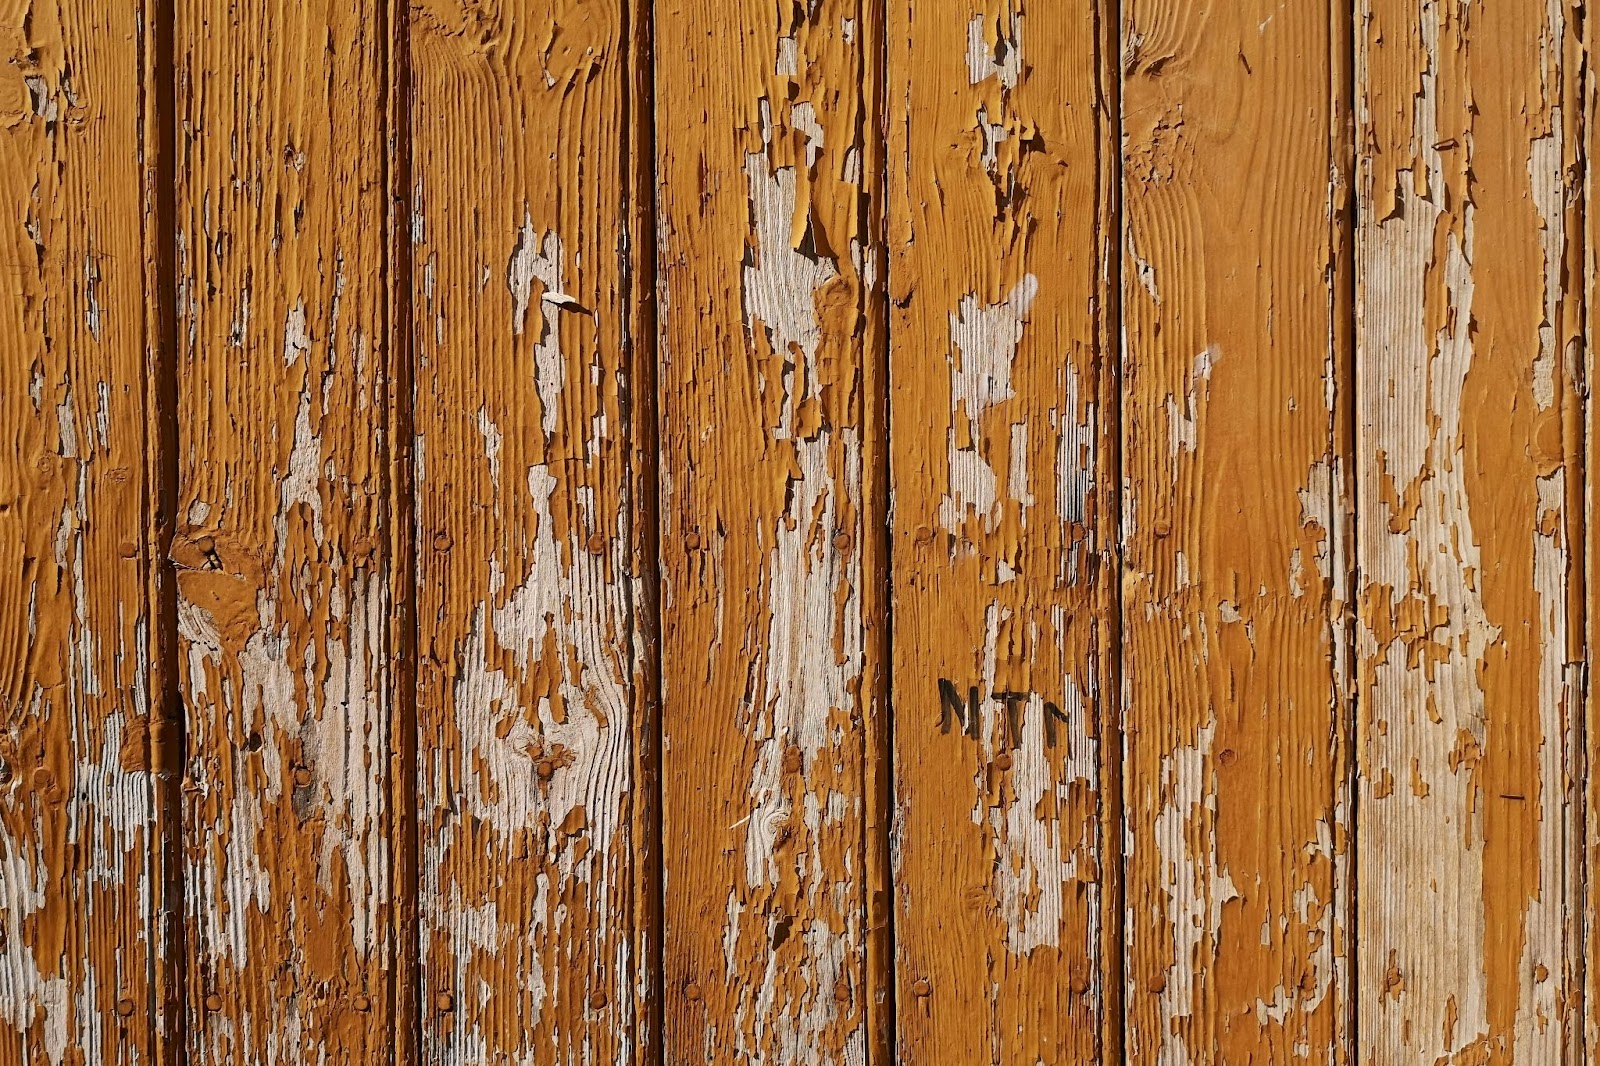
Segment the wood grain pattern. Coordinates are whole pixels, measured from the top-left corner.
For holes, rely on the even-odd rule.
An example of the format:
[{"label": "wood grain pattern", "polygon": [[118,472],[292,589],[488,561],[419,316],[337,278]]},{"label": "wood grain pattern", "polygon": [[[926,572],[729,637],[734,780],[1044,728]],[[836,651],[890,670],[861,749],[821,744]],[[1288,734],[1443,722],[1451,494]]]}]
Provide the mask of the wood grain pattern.
[{"label": "wood grain pattern", "polygon": [[642,800],[634,767],[647,698],[638,531],[628,311],[631,279],[628,11],[621,5],[559,1],[469,12],[458,5],[428,2],[413,9],[412,272],[417,363],[415,436],[418,530],[421,906],[424,970],[423,1058],[430,1062],[632,1062],[638,1058],[642,941],[633,898],[651,891],[635,846],[634,812]]},{"label": "wood grain pattern", "polygon": [[1461,10],[1448,5],[1370,0],[1360,36],[1359,420],[1361,785],[1358,908],[1364,1062],[1579,1062],[1578,799],[1573,778],[1581,686],[1573,543],[1582,526],[1576,491],[1580,296],[1567,288],[1581,268],[1575,208],[1576,9],[1561,2]]},{"label": "wood grain pattern", "polygon": [[901,1061],[982,1063],[1097,1062],[1116,1056],[1117,990],[1107,988],[1117,863],[1107,861],[1104,759],[1115,756],[1114,684],[1115,394],[1106,327],[1114,236],[1115,133],[1101,78],[1116,75],[1097,4],[1046,8],[901,0],[890,5],[890,248],[893,549],[898,1048]]},{"label": "wood grain pattern", "polygon": [[0,1064],[152,1063],[160,1042],[154,913],[157,798],[151,735],[162,685],[150,652],[155,642],[152,549],[156,502],[149,463],[153,331],[143,266],[152,222],[145,168],[156,158],[146,114],[138,105],[149,76],[149,7],[139,2],[20,2],[0,6],[0,279],[0,679]]},{"label": "wood grain pattern", "polygon": [[386,9],[379,3],[336,0],[256,7],[212,0],[182,0],[176,5],[175,67],[180,186],[177,205],[179,418],[177,568],[181,684],[188,729],[185,789],[189,1050],[193,1061],[387,1062],[409,1024],[397,1014],[392,937],[395,849],[389,756],[393,729],[389,508],[390,337],[386,304]]},{"label": "wood grain pattern", "polygon": [[1124,8],[1124,496],[1123,514],[1128,1055],[1139,1063],[1346,1061],[1348,808],[1344,783],[1343,640],[1347,569],[1345,495],[1349,456],[1339,451],[1338,402],[1350,369],[1336,333],[1349,312],[1333,285],[1341,189],[1334,96],[1334,12],[1316,5],[1190,0],[1134,0]]},{"label": "wood grain pattern", "polygon": [[877,254],[864,221],[877,180],[862,145],[873,136],[864,97],[878,53],[863,6],[844,0],[798,6],[665,0],[655,7],[660,349],[664,939],[664,1053],[669,1062],[845,1063],[861,1061],[871,1040],[865,1010],[880,994],[866,968],[867,751],[879,660],[865,616],[864,538],[872,535],[864,458],[876,403],[862,393],[873,351],[869,303]]},{"label": "wood grain pattern", "polygon": [[1579,1066],[1600,1042],[1600,705],[1589,672],[1599,610],[1593,338],[1600,326],[1596,23],[1577,0],[1283,4],[1275,0],[806,0],[0,0],[0,921],[0,1065],[287,1063],[1209,1064]]},{"label": "wood grain pattern", "polygon": [[[1600,878],[1593,875],[1600,867],[1600,774],[1593,771],[1600,763],[1600,687],[1594,682],[1590,651],[1600,643],[1600,583],[1594,576],[1600,568],[1600,538],[1595,518],[1600,508],[1600,404],[1592,384],[1600,370],[1600,210],[1600,172],[1592,163],[1599,149],[1594,132],[1600,124],[1600,82],[1588,61],[1574,65],[1568,58],[1568,85],[1576,83],[1576,106],[1563,109],[1564,134],[1581,153],[1582,163],[1572,172],[1581,182],[1582,227],[1568,230],[1568,262],[1576,265],[1565,279],[1565,292],[1571,292],[1582,272],[1583,299],[1580,311],[1581,341],[1579,392],[1582,476],[1573,499],[1573,513],[1581,515],[1580,535],[1572,549],[1571,591],[1580,595],[1581,625],[1572,632],[1582,641],[1573,657],[1582,687],[1581,750],[1574,751],[1572,773],[1582,801],[1582,838],[1574,845],[1582,910],[1576,914],[1583,940],[1580,983],[1568,987],[1581,1006],[1580,1049],[1600,1048]],[[1586,17],[1578,28],[1575,44],[1583,57],[1591,56],[1600,45],[1600,21]]]}]

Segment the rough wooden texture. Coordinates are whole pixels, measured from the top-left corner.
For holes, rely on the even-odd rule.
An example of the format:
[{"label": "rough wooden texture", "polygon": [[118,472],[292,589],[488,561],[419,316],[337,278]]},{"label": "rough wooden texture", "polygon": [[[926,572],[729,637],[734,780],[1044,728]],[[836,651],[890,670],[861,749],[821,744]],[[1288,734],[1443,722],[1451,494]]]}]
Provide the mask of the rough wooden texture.
[{"label": "rough wooden texture", "polygon": [[142,101],[150,39],[141,2],[22,3],[0,6],[0,284],[0,677],[0,1064],[149,1063],[156,1049],[154,870],[156,806],[149,732],[160,682],[149,652],[154,640],[150,540],[156,514],[146,435],[152,377],[144,268],[150,217],[143,170],[154,154]]},{"label": "rough wooden texture", "polygon": [[1130,0],[1123,25],[1124,237],[1124,622],[1128,1055],[1133,1062],[1340,1062],[1346,1059],[1348,838],[1342,693],[1346,572],[1344,484],[1348,457],[1338,451],[1337,402],[1350,368],[1335,338],[1350,310],[1333,284],[1341,187],[1334,102],[1337,12],[1317,5],[1189,0]]},{"label": "rough wooden texture", "polygon": [[1577,378],[1581,333],[1578,235],[1575,211],[1577,9],[1562,2],[1465,8],[1404,0],[1369,0],[1360,31],[1359,419],[1359,646],[1361,731],[1358,884],[1363,1058],[1371,1062],[1579,1062],[1576,732],[1582,702],[1572,542],[1581,530]]},{"label": "rough wooden texture", "polygon": [[903,1062],[1090,1063],[1116,1056],[1116,1042],[1104,1043],[1106,933],[1116,922],[1102,819],[1108,802],[1102,769],[1117,691],[1108,681],[1115,586],[1115,406],[1105,415],[1116,377],[1105,328],[1112,278],[1115,135],[1100,76],[1116,72],[1096,4],[1041,7],[899,0],[891,5],[889,90],[891,481],[893,488],[893,655],[898,1049]]},{"label": "rough wooden texture", "polygon": [[391,724],[387,426],[396,408],[387,388],[390,347],[386,303],[386,13],[381,3],[321,0],[269,8],[214,0],[180,0],[175,11],[178,305],[178,528],[172,552],[177,571],[181,685],[189,735],[185,795],[189,1048],[194,1062],[380,1062],[398,1047],[390,915],[394,900],[389,753]]},{"label": "rough wooden texture", "polygon": [[629,14],[621,5],[561,1],[468,12],[459,5],[426,2],[412,11],[412,285],[416,355],[415,473],[418,494],[419,776],[424,1062],[503,1062],[635,1062],[644,929],[636,927],[633,896],[653,890],[635,853],[634,809],[641,802],[634,767],[644,687],[640,565],[638,561],[629,336]]},{"label": "rough wooden texture", "polygon": [[869,305],[877,257],[864,222],[875,182],[863,144],[875,136],[863,101],[880,45],[855,0],[776,6],[762,1],[663,0],[655,9],[660,348],[665,1054],[668,1062],[859,1063],[870,1041],[865,1009],[879,992],[866,966],[868,721],[883,711],[872,699],[878,665],[865,614],[864,537],[880,536],[882,518],[868,525],[864,460],[877,404],[863,393],[864,364],[875,358]]},{"label": "rough wooden texture", "polygon": [[1596,23],[1579,1],[1279,0],[807,0],[272,0],[0,0],[0,1030],[0,1066],[253,1063],[1008,1064],[1579,1066],[1600,1039],[1600,700],[1587,673],[1600,613],[1593,338],[1600,326]]},{"label": "rough wooden texture", "polygon": [[[1600,80],[1589,61],[1574,66],[1569,59],[1565,77],[1578,83],[1577,99],[1580,106],[1563,108],[1564,133],[1581,152],[1582,230],[1568,229],[1568,264],[1577,256],[1576,269],[1565,277],[1565,292],[1570,293],[1581,273],[1583,289],[1580,382],[1583,478],[1568,477],[1575,513],[1581,515],[1580,536],[1571,557],[1576,566],[1571,591],[1581,594],[1582,626],[1569,634],[1582,640],[1573,657],[1582,687],[1582,750],[1569,754],[1568,772],[1576,776],[1583,802],[1581,851],[1577,868],[1582,908],[1577,916],[1583,938],[1580,997],[1583,1011],[1581,1049],[1600,1049],[1600,878],[1593,875],[1600,870],[1600,774],[1593,771],[1600,763],[1600,688],[1595,682],[1588,651],[1600,644],[1600,584],[1594,577],[1600,565],[1600,536],[1596,536],[1596,517],[1600,506],[1600,401],[1592,384],[1600,372],[1600,214],[1600,173],[1594,164],[1600,144],[1593,132],[1600,123]],[[1587,58],[1600,46],[1600,20],[1585,17],[1581,23],[1581,52]]]}]

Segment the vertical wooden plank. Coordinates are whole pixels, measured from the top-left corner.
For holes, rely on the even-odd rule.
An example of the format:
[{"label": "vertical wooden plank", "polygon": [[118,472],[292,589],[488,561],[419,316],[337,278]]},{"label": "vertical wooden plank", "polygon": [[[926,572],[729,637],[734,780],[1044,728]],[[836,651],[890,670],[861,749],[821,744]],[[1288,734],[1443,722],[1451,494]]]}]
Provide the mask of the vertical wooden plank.
[{"label": "vertical wooden plank", "polygon": [[0,8],[0,200],[6,211],[0,237],[0,697],[0,1062],[26,1064],[149,1063],[156,1052],[156,802],[150,736],[160,685],[149,651],[155,642],[151,545],[158,492],[146,464],[154,322],[143,267],[153,239],[144,175],[155,156],[146,96],[151,12],[143,2],[24,2]]},{"label": "vertical wooden plank", "polygon": [[643,975],[634,897],[646,891],[634,813],[642,799],[634,768],[647,688],[641,558],[635,555],[637,497],[628,311],[631,295],[630,5],[553,0],[470,13],[459,5],[426,2],[413,9],[412,214],[414,338],[418,356],[415,444],[419,534],[419,776],[424,1058],[429,1062],[635,1062]]},{"label": "vertical wooden plank", "polygon": [[189,1048],[195,1060],[380,1062],[403,1056],[409,1023],[398,1014],[391,923],[397,892],[389,765],[393,723],[388,437],[392,406],[386,286],[386,10],[378,0],[237,5],[219,0],[177,0],[174,44],[178,126],[178,525],[172,553],[177,570],[181,687],[188,728],[186,824]]},{"label": "vertical wooden plank", "polygon": [[664,0],[655,10],[660,349],[664,938],[666,1061],[860,1062],[870,1041],[865,1008],[880,992],[867,968],[867,720],[882,712],[872,697],[878,665],[866,618],[864,538],[881,535],[868,522],[866,458],[875,402],[862,391],[875,350],[870,308],[875,256],[866,219],[876,182],[864,144],[877,135],[864,102],[881,42],[865,32],[876,24],[857,0],[778,6],[758,0]]},{"label": "vertical wooden plank", "polygon": [[1115,758],[1114,709],[1115,519],[1115,371],[1107,365],[1106,313],[1113,286],[1115,133],[1101,78],[1116,69],[1102,25],[1108,6],[898,0],[890,5],[890,248],[896,820],[898,1048],[904,1061],[981,1063],[1096,1062],[1118,1058],[1115,1023],[1102,1033],[1106,1003],[1117,1003],[1116,972],[1104,951],[1116,865],[1102,830],[1105,758]]},{"label": "vertical wooden plank", "polygon": [[1579,1034],[1577,727],[1580,711],[1580,633],[1571,545],[1581,527],[1577,377],[1581,331],[1576,203],[1576,6],[1561,2],[1462,8],[1405,0],[1367,0],[1360,29],[1359,498],[1361,769],[1358,840],[1362,1060],[1369,1061],[1578,1062]]},{"label": "vertical wooden plank", "polygon": [[1600,126],[1600,78],[1591,59],[1600,43],[1600,20],[1584,18],[1576,44],[1581,62],[1568,61],[1567,77],[1577,82],[1580,106],[1563,113],[1563,132],[1580,151],[1582,228],[1568,233],[1569,264],[1575,256],[1585,285],[1580,313],[1583,333],[1578,385],[1581,402],[1582,475],[1574,508],[1580,530],[1571,591],[1577,597],[1583,623],[1572,632],[1581,642],[1576,655],[1583,698],[1581,749],[1572,759],[1582,796],[1582,853],[1575,872],[1582,897],[1577,920],[1583,939],[1579,995],[1583,1010],[1582,1031],[1577,1040],[1581,1052],[1600,1047],[1600,879],[1592,875],[1600,869],[1600,774],[1593,769],[1600,764],[1600,698],[1588,652],[1600,642],[1600,534],[1595,518],[1600,500],[1600,414],[1592,388],[1600,369],[1595,350],[1600,343],[1600,202],[1600,175],[1594,162],[1600,143],[1595,132]]},{"label": "vertical wooden plank", "polygon": [[1123,25],[1124,245],[1124,589],[1129,1059],[1144,1062],[1345,1062],[1348,820],[1344,765],[1345,456],[1338,407],[1349,365],[1338,341],[1351,310],[1336,285],[1343,115],[1338,113],[1337,5],[1283,5],[1265,0],[1129,0]]}]

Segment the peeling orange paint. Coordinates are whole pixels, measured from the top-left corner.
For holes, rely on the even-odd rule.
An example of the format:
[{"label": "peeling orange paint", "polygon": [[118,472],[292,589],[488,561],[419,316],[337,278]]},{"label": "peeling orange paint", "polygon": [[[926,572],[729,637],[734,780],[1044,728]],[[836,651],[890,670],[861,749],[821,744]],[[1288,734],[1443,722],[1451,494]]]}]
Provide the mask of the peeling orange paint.
[{"label": "peeling orange paint", "polygon": [[1345,778],[1346,610],[1349,452],[1341,430],[1350,363],[1339,338],[1352,309],[1340,289],[1342,171],[1337,10],[1266,2],[1219,5],[1176,0],[1136,0],[1122,10],[1125,257],[1123,261],[1123,677],[1128,1059],[1169,1064],[1349,1061],[1348,887],[1350,815]]},{"label": "peeling orange paint", "polygon": [[893,558],[897,1041],[904,1062],[1086,1062],[1115,1055],[1119,997],[1104,979],[1115,935],[1114,799],[1105,792],[1108,709],[1115,697],[1110,554],[1113,549],[1115,404],[1108,319],[1113,132],[1100,95],[1115,72],[1100,25],[1091,16],[1016,4],[916,3],[889,5],[889,214],[891,481],[894,493]]},{"label": "peeling orange paint", "polygon": [[1358,656],[1361,724],[1359,966],[1385,961],[1393,994],[1361,1000],[1362,1062],[1576,1062],[1579,1022],[1569,1009],[1577,994],[1576,868],[1571,847],[1579,814],[1571,774],[1579,689],[1569,653],[1574,641],[1571,545],[1581,517],[1569,503],[1568,469],[1577,462],[1575,329],[1566,265],[1577,237],[1570,119],[1577,11],[1565,2],[1479,10],[1374,0],[1364,6],[1358,53],[1362,202],[1373,204],[1358,232],[1358,452],[1378,456],[1358,474],[1360,597]]}]

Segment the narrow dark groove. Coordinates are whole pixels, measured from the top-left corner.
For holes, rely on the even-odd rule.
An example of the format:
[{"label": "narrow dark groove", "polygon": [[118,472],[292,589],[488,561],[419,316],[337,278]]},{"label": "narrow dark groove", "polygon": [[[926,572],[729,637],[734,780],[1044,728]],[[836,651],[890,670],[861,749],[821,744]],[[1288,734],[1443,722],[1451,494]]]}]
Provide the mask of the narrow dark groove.
[{"label": "narrow dark groove", "polygon": [[[1589,900],[1589,835],[1594,816],[1589,804],[1591,714],[1593,682],[1590,643],[1593,636],[1588,590],[1594,558],[1590,511],[1594,435],[1591,428],[1592,314],[1590,287],[1595,251],[1587,242],[1592,186],[1591,163],[1586,147],[1595,116],[1590,93],[1590,30],[1584,7],[1576,6],[1577,72],[1568,74],[1577,101],[1574,143],[1575,184],[1574,231],[1567,241],[1578,240],[1577,277],[1564,278],[1568,290],[1576,293],[1582,357],[1574,361],[1577,434],[1575,445],[1577,476],[1567,492],[1577,516],[1568,529],[1575,528],[1577,547],[1568,567],[1575,590],[1570,594],[1574,602],[1573,654],[1582,665],[1570,760],[1578,787],[1576,803],[1575,883],[1578,942],[1573,953],[1578,1006],[1575,1036],[1569,1046],[1576,1048],[1578,1062],[1590,1062],[1589,1020],[1596,1008],[1590,989],[1590,947],[1595,931]],[[1572,263],[1570,250],[1563,258]]]},{"label": "narrow dark groove", "polygon": [[[869,1033],[888,1066],[898,1060],[896,897],[893,858],[893,819],[895,799],[895,742],[893,676],[893,519],[889,504],[892,481],[893,400],[889,292],[893,257],[889,255],[889,162],[887,152],[879,148],[877,172],[863,175],[873,184],[859,196],[858,228],[871,252],[878,284],[863,288],[864,321],[873,325],[863,343],[863,362],[873,367],[864,390],[863,437],[876,445],[871,468],[863,471],[863,498],[870,502],[864,514],[865,522],[881,524],[881,530],[863,529],[863,540],[876,533],[875,551],[863,553],[863,582],[877,584],[880,623],[875,648],[876,674],[867,712],[877,717],[877,725],[866,724],[864,757],[878,768],[864,776],[875,793],[864,798],[869,824],[864,826],[867,870],[877,867],[878,876],[867,875],[868,938],[874,913],[881,907],[881,971],[868,974],[867,996],[881,992],[881,1033]],[[863,0],[862,26],[874,26],[877,38],[863,54],[860,119],[853,135],[865,161],[874,158],[866,146],[889,144],[887,101],[891,52],[888,39],[889,0]],[[874,887],[885,893],[882,902],[869,897]],[[872,63],[878,64],[875,78],[869,71]],[[882,568],[879,574],[869,568],[875,563]],[[869,821],[876,816],[875,832]]]},{"label": "narrow dark groove", "polygon": [[1344,346],[1344,353],[1332,353],[1335,368],[1342,362],[1346,370],[1335,384],[1335,396],[1343,395],[1342,406],[1336,399],[1330,444],[1336,458],[1343,458],[1349,469],[1342,471],[1340,462],[1331,463],[1329,493],[1334,504],[1346,494],[1348,531],[1342,534],[1346,553],[1343,617],[1334,621],[1332,640],[1344,642],[1345,674],[1336,679],[1336,706],[1343,702],[1334,727],[1343,732],[1344,765],[1334,768],[1343,777],[1332,782],[1334,796],[1343,793],[1349,815],[1345,904],[1348,933],[1344,944],[1348,989],[1345,1017],[1349,1058],[1360,1057],[1359,890],[1359,674],[1357,659],[1359,620],[1360,563],[1359,464],[1357,444],[1360,368],[1357,320],[1359,213],[1359,177],[1356,153],[1355,107],[1357,95],[1356,8],[1343,6],[1336,0],[1328,6],[1332,36],[1331,106],[1330,149],[1348,184],[1344,201],[1332,214],[1332,250],[1347,259],[1341,271],[1336,262],[1330,276],[1330,314],[1347,316],[1338,335]]},{"label": "narrow dark groove", "polygon": [[176,581],[171,555],[179,497],[178,450],[180,445],[178,401],[176,85],[175,70],[176,0],[150,0],[145,10],[149,51],[141,63],[143,136],[153,137],[146,178],[149,182],[142,243],[151,260],[146,273],[147,312],[155,322],[146,326],[151,340],[147,412],[146,471],[153,502],[146,562],[151,605],[149,694],[153,710],[154,836],[151,858],[153,947],[150,964],[153,1059],[164,1066],[181,1066],[187,1059],[185,992],[187,978],[186,891],[181,781],[187,760],[186,724],[180,689]]},{"label": "narrow dark groove", "polygon": [[628,492],[634,493],[635,570],[632,583],[639,599],[629,620],[631,643],[639,657],[634,729],[634,803],[646,808],[635,816],[633,895],[642,941],[636,965],[649,980],[634,1023],[634,1039],[640,1062],[653,1066],[666,1062],[664,1022],[664,819],[661,767],[663,749],[659,529],[660,499],[656,289],[659,275],[656,245],[659,187],[656,174],[654,86],[654,10],[651,0],[633,0],[623,5],[622,35],[629,52],[628,89],[622,95],[622,167],[625,178],[624,230],[619,249],[625,300],[624,358],[628,371],[620,398],[622,418],[634,436]]},{"label": "narrow dark groove", "polygon": [[384,183],[390,205],[384,219],[389,279],[384,291],[390,343],[386,385],[390,399],[385,445],[390,494],[384,502],[384,526],[389,545],[389,577],[392,600],[390,665],[392,672],[390,799],[389,823],[395,838],[393,878],[393,975],[389,988],[391,1018],[398,1036],[391,1048],[391,1060],[399,1066],[422,1061],[421,880],[419,857],[417,669],[417,506],[414,465],[415,357],[412,287],[411,217],[413,212],[411,115],[413,90],[406,0],[392,0],[379,8],[379,39],[389,42],[383,90],[385,131]]},{"label": "narrow dark groove", "polygon": [[1124,597],[1123,497],[1124,493],[1122,382],[1126,354],[1122,340],[1122,253],[1124,241],[1124,170],[1122,158],[1122,0],[1104,0],[1096,5],[1096,65],[1102,129],[1111,135],[1100,139],[1104,150],[1097,183],[1109,198],[1104,220],[1104,303],[1095,326],[1095,341],[1101,346],[1099,388],[1102,415],[1115,429],[1098,435],[1109,444],[1103,465],[1112,487],[1099,495],[1109,506],[1109,515],[1095,522],[1096,530],[1110,530],[1110,557],[1102,578],[1109,587],[1105,609],[1105,662],[1101,673],[1106,687],[1098,702],[1102,728],[1099,804],[1104,869],[1116,871],[1102,907],[1113,912],[1102,916],[1101,967],[1105,989],[1101,1006],[1101,1061],[1110,1063],[1127,1061],[1127,867],[1123,780],[1126,755],[1123,671]]}]

